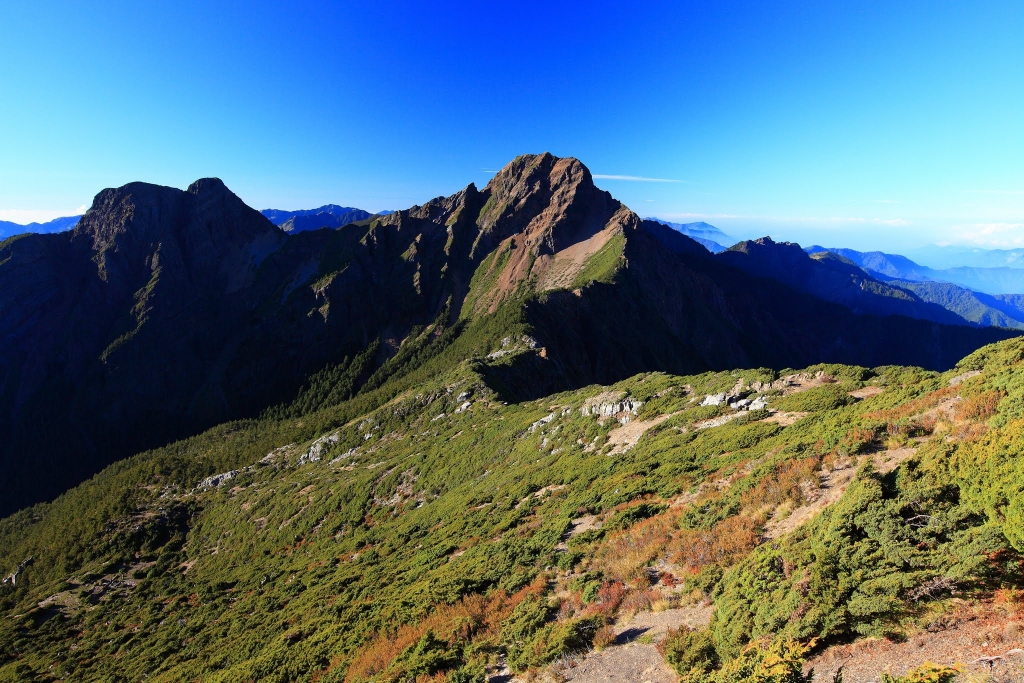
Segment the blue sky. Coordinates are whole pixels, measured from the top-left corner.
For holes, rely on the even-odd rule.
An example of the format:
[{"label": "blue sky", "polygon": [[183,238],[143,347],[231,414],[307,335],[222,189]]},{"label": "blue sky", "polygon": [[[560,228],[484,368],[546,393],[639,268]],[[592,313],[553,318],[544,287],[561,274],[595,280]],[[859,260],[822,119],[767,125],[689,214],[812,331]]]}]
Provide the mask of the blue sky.
[{"label": "blue sky", "polygon": [[218,176],[255,208],[305,208],[332,202],[375,210],[406,207],[476,182],[480,186],[515,154],[545,151],[580,158],[596,175],[664,179],[673,183],[600,177],[598,183],[639,213],[682,221],[707,220],[739,238],[765,234],[806,243],[892,250],[936,242],[1024,247],[1024,2],[947,3],[943,2],[460,3],[328,2],[21,3],[0,0],[0,219],[26,221],[74,212],[102,188],[139,180],[183,187],[199,177]]}]

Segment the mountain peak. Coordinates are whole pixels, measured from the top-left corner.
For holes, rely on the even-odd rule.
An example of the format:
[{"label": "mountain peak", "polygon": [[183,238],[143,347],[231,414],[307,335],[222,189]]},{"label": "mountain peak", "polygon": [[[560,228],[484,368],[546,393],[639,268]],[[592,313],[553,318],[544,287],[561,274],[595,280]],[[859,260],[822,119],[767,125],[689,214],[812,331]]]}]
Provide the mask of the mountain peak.
[{"label": "mountain peak", "polygon": [[[278,243],[282,235],[268,220],[249,207],[218,178],[204,178],[194,182],[185,190],[141,182],[133,182],[118,188],[108,188],[97,194],[92,205],[72,232],[72,240],[101,258],[103,272],[126,272],[150,268],[142,264],[171,259],[181,263],[191,270],[232,273],[228,278],[232,281],[249,268],[257,242],[262,245],[257,251],[265,251]],[[120,262],[122,266],[113,266],[114,261]]]},{"label": "mountain peak", "polygon": [[489,190],[499,203],[511,204],[513,208],[522,209],[528,207],[528,201],[535,199],[547,199],[556,194],[568,195],[575,192],[576,188],[582,188],[586,193],[595,190],[592,176],[588,168],[574,157],[559,158],[545,152],[537,155],[520,155],[500,170],[485,187],[485,191]]},{"label": "mountain peak", "polygon": [[545,151],[541,154],[518,156],[495,175],[483,190],[490,195],[481,213],[479,224],[483,230],[497,229],[502,238],[521,232],[528,243],[538,245],[541,253],[554,253],[578,241],[586,239],[605,228],[610,216],[624,207],[609,194],[595,187],[590,170],[581,162],[573,157],[559,158]]},{"label": "mountain peak", "polygon": [[226,186],[220,178],[212,177],[198,179],[185,190],[190,194],[196,195],[205,194],[217,194],[226,193],[235,196]]}]

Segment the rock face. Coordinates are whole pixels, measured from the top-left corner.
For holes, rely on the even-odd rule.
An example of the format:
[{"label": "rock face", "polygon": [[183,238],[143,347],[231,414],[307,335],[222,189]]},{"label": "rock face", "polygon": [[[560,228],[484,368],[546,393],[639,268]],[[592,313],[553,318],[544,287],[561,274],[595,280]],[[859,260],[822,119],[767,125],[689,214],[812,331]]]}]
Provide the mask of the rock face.
[{"label": "rock face", "polygon": [[[545,154],[517,157],[481,190],[472,184],[454,195],[336,229],[286,234],[212,178],[198,181],[184,191],[140,183],[102,191],[73,231],[55,235],[24,235],[0,243],[0,496],[0,514],[52,497],[117,459],[292,399],[311,373],[349,358],[349,385],[332,385],[303,404],[305,410],[346,398],[420,329],[419,344],[451,343],[466,356],[477,356],[482,374],[511,401],[596,382],[610,383],[648,369],[683,373],[732,367],[801,367],[814,362],[897,363],[945,368],[978,346],[1007,336],[1006,332],[945,326],[907,318],[851,315],[851,310],[748,268],[717,260],[699,244],[666,226],[643,220],[597,186],[581,162]],[[402,372],[397,360],[386,371]]]}]

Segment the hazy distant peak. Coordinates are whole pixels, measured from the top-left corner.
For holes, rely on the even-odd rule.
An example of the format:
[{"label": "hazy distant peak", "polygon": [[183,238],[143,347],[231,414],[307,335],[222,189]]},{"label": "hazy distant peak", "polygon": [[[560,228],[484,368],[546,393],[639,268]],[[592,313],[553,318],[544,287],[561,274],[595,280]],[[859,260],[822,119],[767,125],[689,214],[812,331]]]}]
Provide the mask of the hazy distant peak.
[{"label": "hazy distant peak", "polygon": [[260,213],[287,233],[294,233],[323,228],[337,228],[347,224],[367,219],[373,214],[365,210],[353,207],[345,207],[334,204],[328,204],[313,209],[297,210],[264,209]]},{"label": "hazy distant peak", "polygon": [[16,234],[30,233],[47,234],[63,232],[73,229],[82,217],[78,216],[59,217],[47,222],[34,222],[26,224],[4,221],[0,221],[0,241]]}]

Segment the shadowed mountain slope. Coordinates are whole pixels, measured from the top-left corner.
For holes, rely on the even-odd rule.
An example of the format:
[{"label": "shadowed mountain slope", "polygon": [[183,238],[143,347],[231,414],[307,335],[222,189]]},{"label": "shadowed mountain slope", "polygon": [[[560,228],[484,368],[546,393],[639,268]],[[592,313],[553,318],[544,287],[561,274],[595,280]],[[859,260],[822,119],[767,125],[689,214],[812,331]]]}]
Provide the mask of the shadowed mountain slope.
[{"label": "shadowed mountain slope", "polygon": [[825,300],[844,305],[857,314],[898,315],[948,324],[968,324],[966,320],[939,305],[927,302],[910,292],[875,279],[855,264],[841,255],[826,251],[809,256],[799,245],[792,243],[777,243],[766,237],[757,240],[740,242],[718,256],[721,261],[733,265],[759,277],[772,278]]},{"label": "shadowed mountain slope", "polygon": [[[684,235],[639,217],[594,184],[590,173],[580,161],[543,154],[517,157],[481,190],[472,185],[449,197],[331,230],[284,233],[215,179],[199,180],[185,191],[139,183],[101,192],[74,232],[23,236],[0,243],[0,460],[6,476],[0,488],[0,514],[51,497],[118,458],[296,398],[290,417],[345,399],[362,390],[400,391],[405,375],[436,373],[466,358],[477,358],[478,371],[510,401],[597,382],[609,383],[648,369],[685,373],[732,367],[800,367],[816,361],[878,365],[904,363],[943,370],[974,349],[1010,333],[954,326],[910,295],[898,300],[874,291],[851,298],[848,285],[832,290],[837,272],[802,255],[811,280],[778,282],[773,255],[752,248],[717,259]],[[881,311],[867,300],[888,302],[886,312],[929,318],[856,314]]]}]

